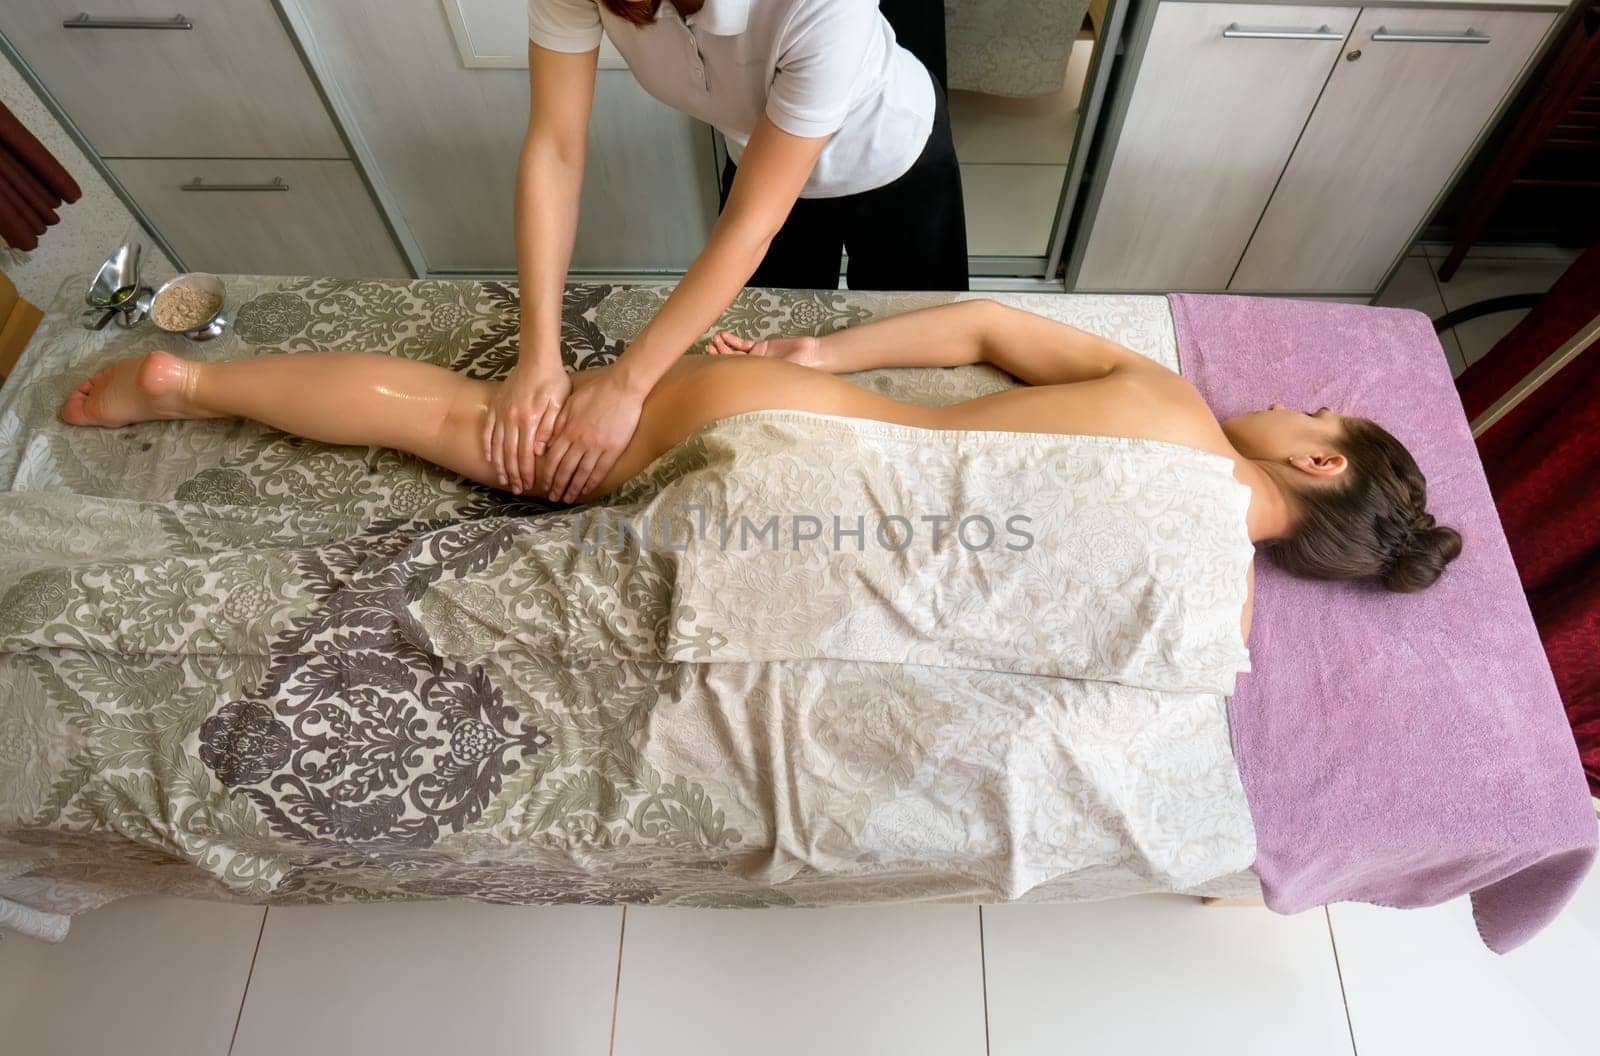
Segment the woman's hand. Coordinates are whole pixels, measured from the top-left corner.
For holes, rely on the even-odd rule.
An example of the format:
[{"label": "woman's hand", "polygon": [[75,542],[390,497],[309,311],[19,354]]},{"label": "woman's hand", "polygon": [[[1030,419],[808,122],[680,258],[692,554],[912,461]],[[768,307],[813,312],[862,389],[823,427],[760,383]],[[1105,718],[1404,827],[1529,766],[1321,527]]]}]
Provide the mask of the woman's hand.
[{"label": "woman's hand", "polygon": [[707,346],[706,351],[708,355],[749,355],[779,359],[814,368],[821,369],[820,338],[808,336],[784,337],[753,341],[725,331],[715,334]]},{"label": "woman's hand", "polygon": [[560,413],[572,389],[570,377],[559,365],[536,366],[520,361],[502,383],[490,402],[483,432],[484,458],[494,465],[500,486],[520,495],[534,486],[536,461],[544,454]]},{"label": "woman's hand", "polygon": [[618,460],[637,427],[646,390],[632,383],[613,365],[596,369],[594,380],[574,391],[556,419],[555,431],[540,469],[540,485],[552,501],[574,502],[600,484]]}]

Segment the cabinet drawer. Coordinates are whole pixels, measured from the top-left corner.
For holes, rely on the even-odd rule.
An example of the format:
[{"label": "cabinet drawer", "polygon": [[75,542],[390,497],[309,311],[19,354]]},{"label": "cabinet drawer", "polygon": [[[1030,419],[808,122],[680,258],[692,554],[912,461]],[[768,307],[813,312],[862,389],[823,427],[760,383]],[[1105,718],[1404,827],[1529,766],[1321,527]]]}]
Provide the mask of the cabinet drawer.
[{"label": "cabinet drawer", "polygon": [[1451,177],[1520,74],[1555,17],[1552,12],[1405,8],[1364,8],[1344,52],[1358,58],[1340,60],[1238,269],[1231,288],[1242,291],[1373,293],[1444,192]]},{"label": "cabinet drawer", "polygon": [[[203,4],[170,0],[31,0],[0,5],[0,28],[101,156],[166,157],[345,157],[345,148],[270,0],[207,0]],[[95,28],[66,28],[62,23],[86,17]],[[175,25],[179,13],[190,28],[154,28]],[[111,28],[131,22],[143,28]]]},{"label": "cabinet drawer", "polygon": [[[106,163],[190,269],[224,273],[406,277],[410,273],[351,161],[250,161],[119,159]],[[198,178],[205,189],[187,189]]]},{"label": "cabinet drawer", "polygon": [[1167,3],[1157,10],[1076,279],[1075,288],[1106,290],[1224,290],[1335,61],[1356,15],[1355,8],[1248,4]]}]

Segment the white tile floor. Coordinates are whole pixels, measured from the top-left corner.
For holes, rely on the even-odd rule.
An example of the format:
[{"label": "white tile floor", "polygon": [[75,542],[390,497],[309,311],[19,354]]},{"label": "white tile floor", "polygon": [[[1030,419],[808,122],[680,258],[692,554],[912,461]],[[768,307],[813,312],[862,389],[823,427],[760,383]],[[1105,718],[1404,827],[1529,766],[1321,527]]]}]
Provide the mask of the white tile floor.
[{"label": "white tile floor", "polygon": [[1255,907],[1209,906],[1173,895],[1064,906],[900,906],[815,910],[725,911],[663,908],[505,907],[452,903],[264,909],[155,898],[132,899],[83,917],[59,947],[10,936],[0,943],[0,1052],[22,1056],[172,1056],[491,1053],[733,1056],[832,1053],[880,1056],[1056,1056],[1182,1052],[1311,1056],[1560,1056],[1593,1052],[1593,966],[1600,961],[1600,876],[1597,872],[1557,923],[1519,951],[1498,958],[1479,945],[1464,900],[1428,910],[1398,911],[1346,904],[1284,918]]},{"label": "white tile floor", "polygon": [[1066,169],[1064,165],[964,163],[960,165],[963,188],[969,254],[975,256],[1044,256],[1048,254],[1049,244]]},{"label": "white tile floor", "polygon": [[[1438,269],[1450,249],[1443,244],[1419,243],[1409,254],[1377,301],[1379,305],[1415,308],[1434,318],[1482,300],[1509,294],[1543,292],[1549,289],[1577,256],[1576,252],[1541,246],[1484,246],[1473,249],[1448,283],[1438,279]],[[1527,313],[1523,309],[1479,317],[1439,335],[1455,376],[1482,357]]]},{"label": "white tile floor", "polygon": [[1048,97],[1009,98],[957,90],[949,94],[952,136],[961,165],[969,253],[976,256],[1046,256],[1079,117],[1078,112],[1095,41],[1075,41],[1061,92]]},{"label": "white tile floor", "polygon": [[268,1056],[285,1053],[430,1053],[453,1056],[463,1039],[484,1053],[601,1053],[607,1049],[614,1003],[622,909],[613,907],[512,907],[464,903],[364,905],[270,909],[256,954],[232,1049],[235,1056]]}]

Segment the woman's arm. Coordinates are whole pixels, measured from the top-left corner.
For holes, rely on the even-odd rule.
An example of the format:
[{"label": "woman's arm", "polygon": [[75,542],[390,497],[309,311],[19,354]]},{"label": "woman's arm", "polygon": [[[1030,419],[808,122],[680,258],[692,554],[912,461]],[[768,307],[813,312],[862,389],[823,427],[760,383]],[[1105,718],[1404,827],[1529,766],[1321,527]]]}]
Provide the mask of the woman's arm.
[{"label": "woman's arm", "polygon": [[1254,563],[1253,559],[1247,570],[1247,595],[1242,609],[1241,620],[1241,638],[1247,645],[1253,614],[1253,601],[1255,581],[1254,570]]},{"label": "woman's arm", "polygon": [[598,50],[570,53],[551,50],[530,42],[528,48],[530,97],[529,119],[518,164],[514,219],[521,305],[519,358],[516,368],[497,392],[484,425],[484,456],[495,464],[501,485],[519,493],[532,487],[535,461],[571,388],[562,363],[559,339],[564,283],[574,245],[586,152],[587,130],[595,84]]},{"label": "woman's arm", "polygon": [[787,338],[772,342],[749,342],[724,334],[716,336],[709,351],[716,353],[772,354],[836,374],[887,367],[949,367],[987,362],[1031,385],[1050,385],[1094,380],[1118,373],[1147,372],[1173,374],[1167,368],[1110,340],[1046,318],[985,299],[973,299],[913,311],[836,332],[817,339]]},{"label": "woman's arm", "polygon": [[521,357],[561,365],[559,339],[564,284],[574,245],[586,157],[587,133],[596,81],[598,49],[580,54],[554,51],[529,43],[530,97],[529,121],[519,159],[514,217],[521,302]]},{"label": "woman's arm", "polygon": [[798,137],[783,131],[762,115],[750,137],[725,206],[705,246],[660,310],[623,354],[601,376],[569,399],[556,422],[556,436],[539,468],[539,485],[553,496],[571,502],[600,482],[624,449],[636,425],[644,397],[688,347],[719,317],[762,261],[769,244],[786,219],[829,137]]},{"label": "woman's arm", "polygon": [[720,316],[763,260],[770,243],[788,217],[829,137],[806,138],[788,134],[763,115],[756,124],[740,163],[724,209],[714,225],[706,246],[662,307],[616,364],[632,385],[647,392],[694,341]]}]

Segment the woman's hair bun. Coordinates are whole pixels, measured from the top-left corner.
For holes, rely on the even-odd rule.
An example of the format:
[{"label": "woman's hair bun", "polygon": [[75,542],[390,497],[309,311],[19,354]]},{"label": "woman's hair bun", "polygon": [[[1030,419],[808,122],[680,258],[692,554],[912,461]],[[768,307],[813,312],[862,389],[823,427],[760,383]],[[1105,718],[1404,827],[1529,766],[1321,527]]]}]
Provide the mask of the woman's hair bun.
[{"label": "woman's hair bun", "polygon": [[1447,564],[1460,554],[1462,547],[1462,538],[1456,529],[1438,525],[1431,514],[1424,512],[1417,515],[1406,539],[1393,555],[1389,565],[1382,574],[1381,581],[1388,590],[1399,592],[1416,592],[1431,586],[1439,577]]},{"label": "woman's hair bun", "polygon": [[1294,489],[1299,518],[1293,532],[1269,545],[1277,563],[1293,575],[1340,581],[1377,576],[1386,588],[1399,592],[1421,591],[1437,581],[1445,566],[1462,551],[1462,537],[1454,529],[1438,525],[1427,511],[1426,479],[1410,453],[1392,435],[1368,419],[1346,417],[1335,448],[1345,455],[1350,468],[1339,485],[1310,485],[1298,481]]}]

